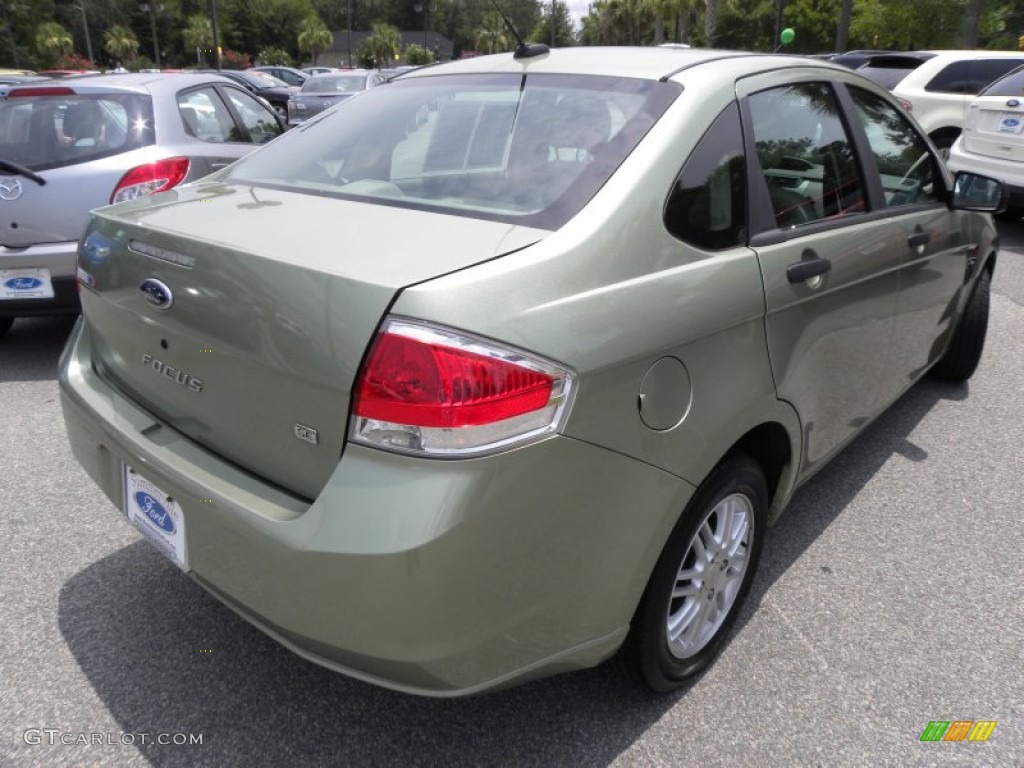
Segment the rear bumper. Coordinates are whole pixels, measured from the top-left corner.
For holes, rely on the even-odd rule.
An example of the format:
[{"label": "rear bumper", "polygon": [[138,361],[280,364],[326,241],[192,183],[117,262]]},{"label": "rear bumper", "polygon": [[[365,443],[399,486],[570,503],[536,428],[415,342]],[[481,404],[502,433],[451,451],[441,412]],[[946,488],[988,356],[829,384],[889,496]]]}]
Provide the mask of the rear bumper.
[{"label": "rear bumper", "polygon": [[16,317],[76,313],[80,310],[79,298],[75,285],[75,280],[78,242],[53,243],[23,248],[11,248],[0,246],[0,270],[34,269],[43,268],[49,270],[55,297],[43,299],[0,299],[0,317]]},{"label": "rear bumper", "polygon": [[129,464],[178,500],[183,511],[191,577],[245,618],[306,658],[357,678],[412,693],[441,696],[470,694],[549,674],[595,665],[613,653],[623,640],[634,609],[662,545],[694,488],[680,479],[635,460],[576,440],[558,437],[498,456],[465,461],[425,461],[350,445],[318,498],[310,503],[269,486],[160,423],[104,383],[91,368],[87,327],[78,323],[61,360],[60,381],[65,422],[75,456],[115,505],[123,506],[122,463]]}]

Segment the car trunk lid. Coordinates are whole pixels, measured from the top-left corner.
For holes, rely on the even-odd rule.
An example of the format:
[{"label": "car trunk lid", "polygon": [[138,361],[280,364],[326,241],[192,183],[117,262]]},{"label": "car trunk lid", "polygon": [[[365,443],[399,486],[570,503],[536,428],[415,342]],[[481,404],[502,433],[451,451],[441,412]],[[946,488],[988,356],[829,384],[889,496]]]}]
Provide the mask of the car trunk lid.
[{"label": "car trunk lid", "polygon": [[93,361],[98,371],[162,421],[243,468],[307,498],[314,498],[336,465],[344,445],[350,389],[369,341],[400,288],[525,247],[547,234],[543,231],[499,223],[261,188],[207,183],[173,190],[155,198],[163,204],[127,203],[95,214],[79,257],[80,279],[92,288],[82,290],[83,310],[94,336]]}]

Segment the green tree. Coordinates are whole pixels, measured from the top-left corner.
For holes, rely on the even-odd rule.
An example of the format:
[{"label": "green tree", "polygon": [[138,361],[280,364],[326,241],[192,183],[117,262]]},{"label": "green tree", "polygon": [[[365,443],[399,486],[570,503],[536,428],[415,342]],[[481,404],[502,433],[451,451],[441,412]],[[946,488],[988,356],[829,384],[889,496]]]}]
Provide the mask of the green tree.
[{"label": "green tree", "polygon": [[213,43],[212,21],[206,16],[201,14],[196,14],[189,17],[187,25],[183,31],[182,37],[188,59],[195,53],[198,60],[203,58],[199,53],[211,50]]},{"label": "green tree", "polygon": [[36,48],[45,58],[51,62],[66,54],[70,53],[73,47],[73,38],[62,25],[56,22],[46,22],[38,26],[35,37]]},{"label": "green tree", "polygon": [[309,51],[313,65],[317,63],[319,54],[330,46],[333,41],[333,36],[322,20],[316,16],[311,16],[302,21],[297,40],[300,53]]},{"label": "green tree", "polygon": [[[786,4],[783,28],[790,27],[794,29],[796,37],[793,43],[782,48],[787,52],[814,53],[832,50],[837,37],[838,28],[841,17],[841,0],[791,0]],[[778,46],[780,41],[776,40],[773,45]]]},{"label": "green tree", "polygon": [[474,42],[475,50],[485,54],[492,54],[513,49],[513,43],[502,18],[497,12],[491,11],[484,16],[479,32]]},{"label": "green tree", "polygon": [[428,50],[419,44],[413,43],[406,47],[404,53],[404,59],[407,65],[418,66],[428,65],[435,62],[435,57],[432,51]]},{"label": "green tree", "polygon": [[293,60],[287,51],[278,46],[268,46],[258,52],[256,58],[261,65],[293,66]]},{"label": "green tree", "polygon": [[104,36],[104,47],[114,60],[120,62],[135,61],[139,47],[139,42],[132,30],[124,25],[115,25],[107,30]]},{"label": "green tree", "polygon": [[255,52],[271,46],[285,47],[293,58],[300,57],[297,42],[302,22],[314,13],[310,0],[218,0],[218,26],[223,26],[222,45],[241,51]]},{"label": "green tree", "polygon": [[[533,29],[529,39],[534,42],[542,42],[557,47],[568,47],[576,44],[576,33],[569,12],[567,4],[554,0],[541,14],[541,18]],[[554,18],[554,22],[552,25],[552,13]]]},{"label": "green tree", "polygon": [[954,48],[959,41],[965,7],[965,0],[903,0],[897,4],[883,0],[858,0],[851,25],[851,33],[863,47],[910,50]]},{"label": "green tree", "polygon": [[379,23],[373,25],[371,35],[364,40],[365,45],[361,46],[372,60],[372,66],[378,69],[390,66],[400,53],[400,34],[398,29],[390,24]]}]

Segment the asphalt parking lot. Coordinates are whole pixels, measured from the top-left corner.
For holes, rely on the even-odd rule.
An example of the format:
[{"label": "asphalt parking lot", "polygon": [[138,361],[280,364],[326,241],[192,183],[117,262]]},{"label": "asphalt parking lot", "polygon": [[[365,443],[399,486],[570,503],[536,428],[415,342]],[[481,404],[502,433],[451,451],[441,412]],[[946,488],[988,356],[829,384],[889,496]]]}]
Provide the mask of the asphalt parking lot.
[{"label": "asphalt parking lot", "polygon": [[[1004,247],[996,272],[988,346],[981,367],[969,386],[923,382],[909,392],[799,493],[769,537],[754,593],[724,654],[700,680],[681,693],[661,698],[637,690],[611,664],[478,698],[448,701],[409,697],[347,679],[302,660],[256,631],[194,585],[128,526],[76,465],[66,445],[55,378],[57,359],[71,324],[53,319],[20,320],[0,345],[0,585],[0,764],[20,766],[277,766],[304,765],[384,766],[1024,766],[1024,559],[1017,548],[1024,539],[1024,354],[1024,223],[1003,225]],[[986,742],[921,742],[930,721],[995,721]]]}]

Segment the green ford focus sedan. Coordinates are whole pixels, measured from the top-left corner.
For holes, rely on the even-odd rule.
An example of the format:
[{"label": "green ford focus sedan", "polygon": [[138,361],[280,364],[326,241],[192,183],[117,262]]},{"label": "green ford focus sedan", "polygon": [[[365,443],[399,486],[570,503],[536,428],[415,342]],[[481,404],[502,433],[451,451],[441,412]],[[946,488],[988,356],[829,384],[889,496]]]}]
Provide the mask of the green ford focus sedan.
[{"label": "green ford focus sedan", "polygon": [[704,668],[721,649],[754,577],[766,530],[799,487],[922,375],[967,379],[981,357],[998,242],[989,214],[1006,204],[1002,185],[983,176],[950,174],[923,133],[887,92],[850,70],[806,59],[694,49],[525,48],[416,71],[327,111],[211,177],[158,195],[95,211],[81,243],[77,273],[84,315],[64,351],[59,379],[73,453],[119,512],[184,572],[239,614],[294,651],[333,670],[402,691],[439,696],[471,694],[601,662],[617,653],[644,684],[670,691]]}]

